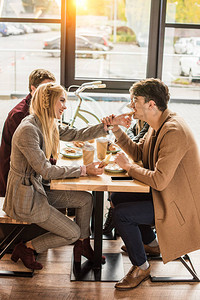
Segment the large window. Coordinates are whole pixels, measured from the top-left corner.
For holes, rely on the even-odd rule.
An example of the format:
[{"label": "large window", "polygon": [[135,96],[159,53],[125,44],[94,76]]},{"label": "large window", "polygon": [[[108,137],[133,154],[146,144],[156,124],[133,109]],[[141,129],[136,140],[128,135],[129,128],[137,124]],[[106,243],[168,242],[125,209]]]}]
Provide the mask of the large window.
[{"label": "large window", "polygon": [[163,79],[170,87],[172,98],[190,100],[199,98],[200,64],[200,2],[192,0],[113,0],[15,0],[0,0],[0,88],[1,94],[11,93],[14,91],[27,92],[28,75],[34,68],[46,68],[54,73],[58,81],[67,87],[73,84],[79,84],[85,81],[102,80],[108,87],[100,92],[115,93],[127,93],[130,86],[134,81],[149,77],[158,77]]},{"label": "large window", "polygon": [[[68,86],[73,82],[75,84],[85,80],[102,79],[107,85],[108,91],[115,92],[116,90],[127,91],[133,80],[139,80],[147,77],[148,52],[149,41],[150,21],[152,11],[151,0],[95,0],[77,0],[75,8],[73,0],[68,0],[66,8],[66,22],[65,26],[66,34],[66,48],[72,51],[66,50],[66,70],[63,76],[65,84]],[[158,2],[157,8],[160,6]]]},{"label": "large window", "polygon": [[76,16],[76,49],[75,74],[75,79],[84,78],[95,78],[125,80],[140,79],[146,77],[147,55],[150,12],[151,0],[146,0],[144,5],[144,1],[130,0],[108,0],[100,1],[87,0],[83,1],[77,1]]},{"label": "large window", "polygon": [[8,0],[1,0],[0,5],[0,11],[1,17],[10,18],[31,18],[40,19],[44,18],[55,19],[59,19],[61,14],[61,6],[60,4],[61,0]]},{"label": "large window", "polygon": [[39,68],[47,69],[53,73],[54,73],[58,82],[60,81],[60,41],[59,41],[61,33],[61,6],[60,1],[50,0],[52,1],[46,0],[41,1],[35,0],[1,0],[0,3],[0,86],[1,95],[21,93],[27,93],[28,89],[28,77],[32,70]]},{"label": "large window", "polygon": [[167,3],[166,15],[165,30],[164,49],[163,62],[162,79],[170,86],[171,96],[173,100],[186,101],[199,100],[200,94],[200,2],[192,0],[182,1],[178,1],[168,0]]}]

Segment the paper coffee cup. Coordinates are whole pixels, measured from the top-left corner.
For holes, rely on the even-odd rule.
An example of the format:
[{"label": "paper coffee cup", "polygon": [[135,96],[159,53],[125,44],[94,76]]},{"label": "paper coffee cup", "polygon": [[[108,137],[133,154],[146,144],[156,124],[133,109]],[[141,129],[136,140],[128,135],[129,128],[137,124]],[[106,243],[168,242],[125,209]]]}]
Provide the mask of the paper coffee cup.
[{"label": "paper coffee cup", "polygon": [[89,144],[85,144],[82,150],[83,154],[83,164],[86,165],[87,165],[93,162],[94,158],[94,148],[93,146]]},{"label": "paper coffee cup", "polygon": [[97,158],[102,161],[104,159],[105,159],[107,151],[108,140],[105,138],[98,138],[97,140],[96,138],[97,154]]}]

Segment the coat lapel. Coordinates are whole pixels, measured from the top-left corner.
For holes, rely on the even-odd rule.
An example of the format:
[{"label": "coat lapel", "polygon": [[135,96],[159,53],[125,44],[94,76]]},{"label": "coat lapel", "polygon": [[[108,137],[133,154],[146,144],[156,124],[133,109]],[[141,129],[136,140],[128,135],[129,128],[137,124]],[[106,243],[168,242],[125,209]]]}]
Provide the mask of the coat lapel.
[{"label": "coat lapel", "polygon": [[175,114],[168,109],[166,109],[163,113],[160,120],[159,128],[156,134],[156,141],[154,147],[153,159],[152,164],[152,170],[154,170],[156,162],[157,162],[158,154],[158,148],[160,144],[161,140],[163,137],[163,135],[162,128],[164,124],[170,117],[170,115]]},{"label": "coat lapel", "polygon": [[158,147],[160,143],[160,139],[162,138],[162,134],[160,134],[161,129],[163,125],[172,113],[169,109],[166,109],[163,113],[160,120],[158,132],[157,130],[157,134],[154,129],[150,127],[146,138],[143,150],[143,165],[144,167],[149,169],[154,170],[157,159]]}]

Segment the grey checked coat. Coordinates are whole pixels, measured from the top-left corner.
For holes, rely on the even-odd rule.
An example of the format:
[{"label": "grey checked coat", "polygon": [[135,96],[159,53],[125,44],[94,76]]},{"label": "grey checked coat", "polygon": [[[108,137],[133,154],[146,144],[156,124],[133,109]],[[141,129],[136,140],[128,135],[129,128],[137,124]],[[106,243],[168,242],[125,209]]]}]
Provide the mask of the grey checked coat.
[{"label": "grey checked coat", "polygon": [[[45,156],[45,145],[40,121],[34,114],[24,118],[13,135],[12,142],[11,163],[3,209],[8,215],[17,220],[23,220],[32,223],[37,223],[45,221],[49,215],[49,206],[46,194],[42,184],[42,178],[46,180],[71,177],[80,177],[80,166],[60,166],[52,165]],[[99,124],[81,129],[76,129],[68,127],[59,127],[60,139],[66,141],[84,141],[106,135],[107,132],[103,129],[103,124]]]}]

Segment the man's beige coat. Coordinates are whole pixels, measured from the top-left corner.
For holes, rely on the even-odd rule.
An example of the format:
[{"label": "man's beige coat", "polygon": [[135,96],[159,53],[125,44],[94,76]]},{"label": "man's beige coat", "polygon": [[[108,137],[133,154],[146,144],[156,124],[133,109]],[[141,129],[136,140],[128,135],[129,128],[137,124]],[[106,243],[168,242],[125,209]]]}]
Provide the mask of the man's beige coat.
[{"label": "man's beige coat", "polygon": [[[182,118],[166,109],[163,114],[160,124],[160,129],[156,133],[151,127],[145,137],[138,144],[134,143],[120,128],[115,134],[119,145],[134,161],[142,160],[144,168],[133,163],[129,173],[132,177],[150,186],[152,190],[153,199],[155,214],[155,224],[159,243],[164,263],[175,259],[187,253],[200,249],[200,158],[198,148],[191,131]],[[155,148],[152,147],[155,141]]]}]

